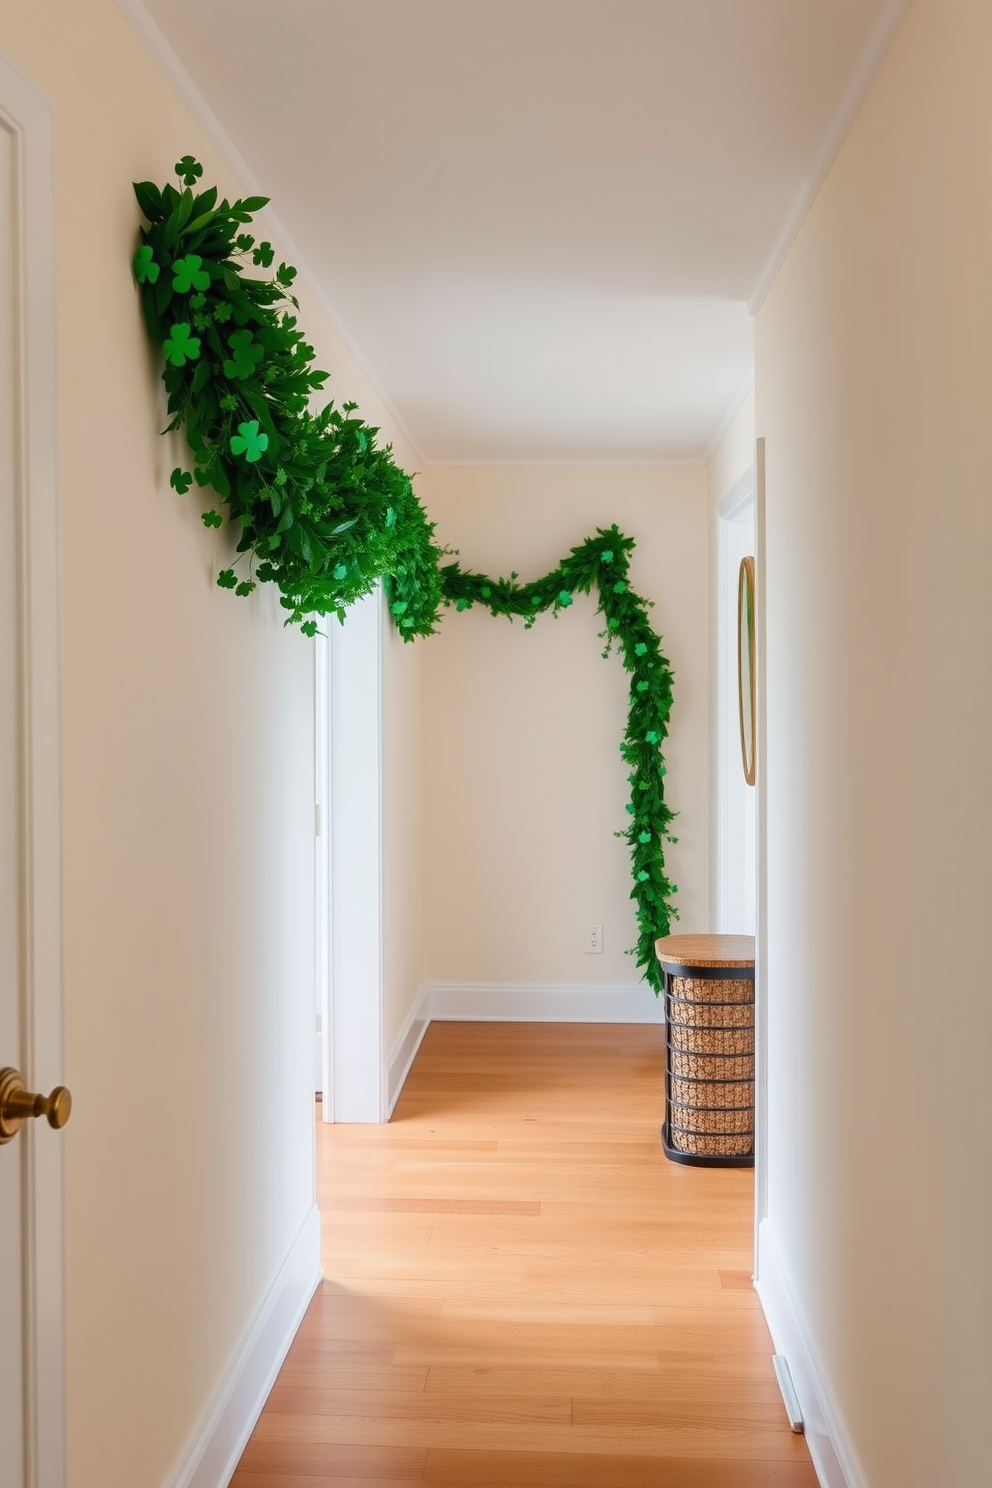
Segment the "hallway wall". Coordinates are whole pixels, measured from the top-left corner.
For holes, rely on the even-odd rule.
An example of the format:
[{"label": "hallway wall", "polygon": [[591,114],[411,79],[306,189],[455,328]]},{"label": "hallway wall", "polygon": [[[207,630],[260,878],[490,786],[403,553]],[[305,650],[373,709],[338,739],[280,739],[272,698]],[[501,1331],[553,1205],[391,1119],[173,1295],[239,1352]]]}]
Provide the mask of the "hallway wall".
[{"label": "hallway wall", "polygon": [[[66,1077],[76,1104],[66,1133],[69,1488],[154,1488],[170,1482],[194,1430],[313,1205],[313,656],[311,643],[284,625],[272,593],[237,602],[214,582],[233,545],[231,534],[205,531],[195,492],[179,498],[167,482],[184,446],[157,434],[166,422],[159,359],[148,343],[129,267],[139,219],[129,182],[170,178],[180,154],[197,153],[210,180],[234,197],[239,187],[112,0],[36,0],[0,14],[0,47],[52,100],[56,109],[62,598]],[[339,398],[354,397],[375,423],[384,413],[359,370],[303,292],[302,321]],[[396,741],[415,731],[416,647],[388,659],[386,778],[410,768]],[[419,985],[419,931],[392,892],[406,927],[391,975]],[[415,811],[386,840],[386,860],[419,850]],[[397,455],[411,469],[417,462],[397,440]]]},{"label": "hallway wall", "polygon": [[757,431],[767,450],[768,942],[769,1029],[768,1230],[864,1488],[978,1488],[988,1482],[987,1412],[992,1393],[992,1185],[990,1174],[992,1008],[986,952],[987,903],[992,874],[992,777],[989,772],[992,536],[992,355],[992,216],[988,207],[992,166],[992,10],[979,0],[916,0],[756,320]]},{"label": "hallway wall", "polygon": [[[626,717],[627,677],[615,656],[604,662],[594,599],[578,596],[568,613],[540,618],[531,631],[478,610],[445,614],[441,631],[424,649],[424,693],[426,969],[428,982],[632,985],[639,981],[636,963],[623,953],[636,940],[626,845],[612,834],[625,822],[626,772],[617,752]],[[462,564],[488,573],[538,577],[599,526],[615,522],[638,541],[630,572],[634,588],[656,602],[651,621],[662,634],[675,674],[675,702],[665,755],[678,844],[668,850],[684,931],[706,929],[709,888],[709,599],[706,470],[701,466],[434,466],[428,473],[429,506],[442,541],[459,550]],[[585,926],[603,924],[604,954],[585,954]]]}]

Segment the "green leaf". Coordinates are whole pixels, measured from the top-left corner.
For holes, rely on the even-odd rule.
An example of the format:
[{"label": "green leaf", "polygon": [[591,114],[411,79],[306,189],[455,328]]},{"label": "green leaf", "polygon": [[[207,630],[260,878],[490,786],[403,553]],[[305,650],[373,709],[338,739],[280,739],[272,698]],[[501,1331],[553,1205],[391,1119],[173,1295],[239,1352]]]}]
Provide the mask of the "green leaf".
[{"label": "green leaf", "polygon": [[185,155],[175,166],[176,173],[183,181],[187,187],[194,185],[196,181],[203,173],[203,166],[191,155]]},{"label": "green leaf", "polygon": [[201,519],[206,527],[211,528],[220,528],[223,524],[223,518],[215,509],[201,514]]},{"label": "green leaf", "polygon": [[167,361],[177,367],[182,367],[189,361],[199,357],[201,344],[200,339],[192,336],[190,323],[186,322],[173,325],[170,335],[163,344],[163,350]]},{"label": "green leaf", "polygon": [[219,572],[217,578],[217,586],[227,589],[235,589],[238,581],[232,569],[227,569]]},{"label": "green leaf", "polygon": [[243,454],[246,461],[250,463],[256,463],[269,445],[268,435],[259,431],[259,424],[257,420],[238,424],[238,434],[230,439],[229,444],[232,454]]},{"label": "green leaf", "polygon": [[180,467],[173,468],[170,478],[170,486],[180,494],[184,494],[189,490],[192,483],[192,475]]}]

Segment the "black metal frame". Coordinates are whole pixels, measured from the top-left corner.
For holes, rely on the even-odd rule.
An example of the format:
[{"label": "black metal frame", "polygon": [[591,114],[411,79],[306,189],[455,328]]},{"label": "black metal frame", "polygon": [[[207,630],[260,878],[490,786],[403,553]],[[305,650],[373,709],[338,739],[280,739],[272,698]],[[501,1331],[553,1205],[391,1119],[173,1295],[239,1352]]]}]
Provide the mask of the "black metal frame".
[{"label": "black metal frame", "polygon": [[[687,1153],[673,1147],[670,1140],[673,1106],[686,1109],[682,1103],[673,1103],[671,1098],[672,1060],[671,1032],[674,1022],[671,1016],[671,1004],[674,999],[671,987],[672,977],[711,980],[754,980],[754,966],[693,966],[677,963],[666,963],[663,959],[666,1041],[665,1088],[665,1119],[661,1131],[662,1146],[666,1156],[674,1162],[692,1166],[713,1167],[754,1167],[754,1132],[752,1119],[751,1152],[741,1155],[712,1155]],[[742,1083],[738,1080],[716,1078],[705,1081],[687,1076],[676,1076],[687,1083]],[[708,1025],[714,1032],[741,1031],[739,1024],[723,1029],[718,1025]],[[748,1002],[718,1004],[725,1007],[754,1006],[753,996]],[[740,1058],[746,1056],[708,1053],[707,1058]],[[751,1110],[753,1119],[754,1107],[753,1100],[751,1106],[718,1108],[725,1110]],[[688,1127],[676,1127],[696,1135],[715,1135],[696,1131]],[[695,1109],[718,1109],[700,1107]]]}]

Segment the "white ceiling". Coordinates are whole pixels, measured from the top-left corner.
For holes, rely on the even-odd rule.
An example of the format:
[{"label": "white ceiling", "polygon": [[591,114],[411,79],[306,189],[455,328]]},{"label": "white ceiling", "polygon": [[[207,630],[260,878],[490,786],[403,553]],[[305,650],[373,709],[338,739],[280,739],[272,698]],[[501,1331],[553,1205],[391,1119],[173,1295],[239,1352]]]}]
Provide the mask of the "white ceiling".
[{"label": "white ceiling", "polygon": [[[309,275],[425,460],[664,460],[702,457],[748,385],[752,361],[751,303],[762,289],[905,4],[894,0],[144,0],[148,12],[278,213]],[[119,0],[133,15],[141,0]]]}]

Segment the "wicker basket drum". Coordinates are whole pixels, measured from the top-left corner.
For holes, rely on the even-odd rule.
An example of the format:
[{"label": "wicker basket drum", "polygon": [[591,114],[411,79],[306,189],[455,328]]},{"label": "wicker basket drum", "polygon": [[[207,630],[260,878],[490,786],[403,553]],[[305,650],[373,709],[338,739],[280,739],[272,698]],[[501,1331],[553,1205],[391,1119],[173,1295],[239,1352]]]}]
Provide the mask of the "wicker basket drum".
[{"label": "wicker basket drum", "polygon": [[666,1117],[662,1135],[665,1152],[675,1161],[698,1165],[753,1165],[754,1137],[754,950],[751,936],[666,936],[655,944],[665,975],[666,1055]]}]

